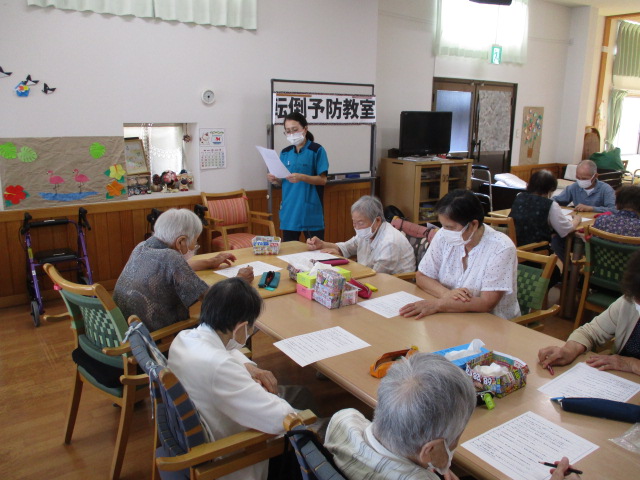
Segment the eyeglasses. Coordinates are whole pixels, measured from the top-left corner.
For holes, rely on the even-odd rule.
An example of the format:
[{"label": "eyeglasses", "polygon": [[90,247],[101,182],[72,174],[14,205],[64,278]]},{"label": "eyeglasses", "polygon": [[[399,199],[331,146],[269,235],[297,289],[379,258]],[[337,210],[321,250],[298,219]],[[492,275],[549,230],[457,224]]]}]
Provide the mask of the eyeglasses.
[{"label": "eyeglasses", "polygon": [[194,253],[198,251],[200,249],[200,245],[198,244],[196,244],[193,250],[194,252]]},{"label": "eyeglasses", "polygon": [[284,136],[288,136],[287,135],[300,132],[304,130],[304,128],[299,127],[295,126],[297,127],[292,127],[288,129],[285,129],[285,131],[283,133]]}]

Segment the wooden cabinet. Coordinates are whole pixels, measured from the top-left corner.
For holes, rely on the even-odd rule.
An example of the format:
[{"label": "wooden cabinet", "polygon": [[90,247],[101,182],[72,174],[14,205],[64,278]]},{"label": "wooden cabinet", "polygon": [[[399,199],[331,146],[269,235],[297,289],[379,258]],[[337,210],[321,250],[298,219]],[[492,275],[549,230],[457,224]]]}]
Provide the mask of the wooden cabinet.
[{"label": "wooden cabinet", "polygon": [[458,188],[469,189],[471,185],[471,159],[457,160],[416,161],[393,158],[382,158],[379,171],[381,186],[381,198],[384,205],[393,205],[397,207],[403,212],[407,219],[415,223],[422,223],[436,220],[434,209],[436,202],[450,191]]}]

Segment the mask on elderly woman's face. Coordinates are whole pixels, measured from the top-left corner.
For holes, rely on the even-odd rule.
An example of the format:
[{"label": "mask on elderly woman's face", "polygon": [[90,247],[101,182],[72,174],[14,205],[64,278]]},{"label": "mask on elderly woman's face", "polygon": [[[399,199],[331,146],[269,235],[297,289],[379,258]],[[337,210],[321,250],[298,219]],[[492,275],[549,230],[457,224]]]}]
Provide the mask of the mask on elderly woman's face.
[{"label": "mask on elderly woman's face", "polygon": [[443,439],[443,443],[448,457],[448,461],[446,467],[442,468],[436,467],[430,462],[428,464],[428,468],[438,473],[443,476],[449,471],[452,461],[454,451],[450,450],[446,440]]}]

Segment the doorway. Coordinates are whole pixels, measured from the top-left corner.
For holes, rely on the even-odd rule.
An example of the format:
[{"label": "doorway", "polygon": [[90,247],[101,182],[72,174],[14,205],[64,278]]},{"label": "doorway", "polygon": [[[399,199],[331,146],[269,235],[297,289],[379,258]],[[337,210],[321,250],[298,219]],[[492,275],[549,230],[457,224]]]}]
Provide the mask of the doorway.
[{"label": "doorway", "polygon": [[517,84],[476,80],[434,78],[432,104],[432,111],[453,111],[451,146],[451,154],[474,159],[475,163],[488,166],[492,174],[510,172],[511,156]]}]

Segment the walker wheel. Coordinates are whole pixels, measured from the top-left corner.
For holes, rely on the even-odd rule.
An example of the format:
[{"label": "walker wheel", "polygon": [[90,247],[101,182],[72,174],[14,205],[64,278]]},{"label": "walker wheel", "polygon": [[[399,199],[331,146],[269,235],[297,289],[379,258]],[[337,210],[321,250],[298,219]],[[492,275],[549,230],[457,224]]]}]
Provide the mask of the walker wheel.
[{"label": "walker wheel", "polygon": [[39,304],[36,299],[31,302],[31,316],[32,316],[35,327],[38,327],[40,324],[40,309]]}]

